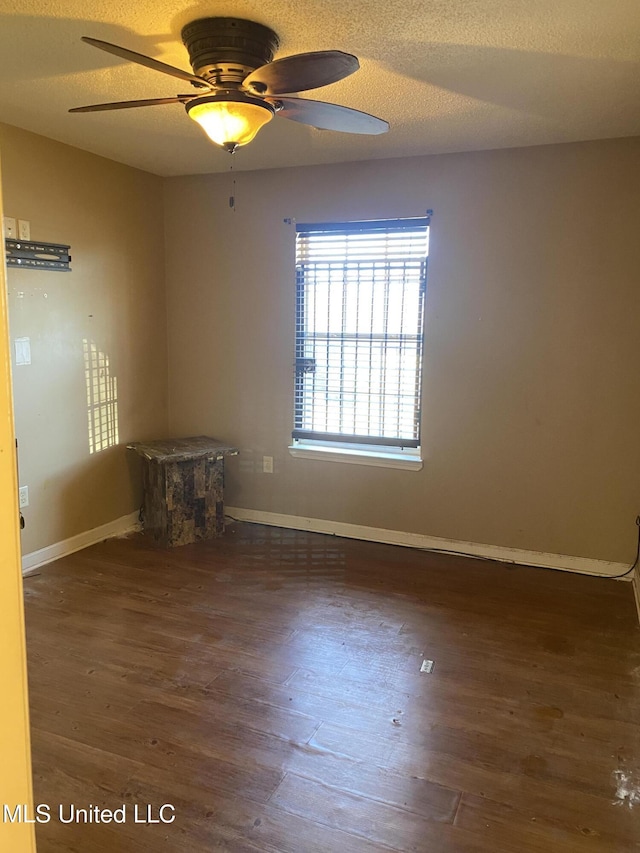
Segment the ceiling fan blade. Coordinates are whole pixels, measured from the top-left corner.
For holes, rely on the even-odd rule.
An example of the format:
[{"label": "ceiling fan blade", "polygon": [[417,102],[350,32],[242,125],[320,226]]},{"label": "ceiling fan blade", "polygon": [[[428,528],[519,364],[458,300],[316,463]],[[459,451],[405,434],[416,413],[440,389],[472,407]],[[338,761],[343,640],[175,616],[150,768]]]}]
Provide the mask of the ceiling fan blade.
[{"label": "ceiling fan blade", "polygon": [[363,112],[342,106],[324,102],[291,97],[265,98],[278,109],[276,115],[321,129],[331,130],[359,134],[380,134],[386,132],[389,128],[388,122]]},{"label": "ceiling fan blade", "polygon": [[83,36],[81,40],[100,49],[124,59],[181,79],[190,82],[195,86],[199,87],[210,88],[205,80],[190,73],[147,56],[130,50],[126,48],[100,40],[89,37]]},{"label": "ceiling fan blade", "polygon": [[276,95],[304,91],[325,86],[340,80],[358,70],[359,64],[357,57],[340,51],[319,51],[293,55],[264,65],[254,71],[245,78],[243,85],[258,94],[267,95]]},{"label": "ceiling fan blade", "polygon": [[163,98],[115,102],[85,106],[69,109],[69,113],[80,113],[98,111],[112,110],[132,108],[174,103],[184,103],[196,97],[195,95],[180,95],[170,98]]}]

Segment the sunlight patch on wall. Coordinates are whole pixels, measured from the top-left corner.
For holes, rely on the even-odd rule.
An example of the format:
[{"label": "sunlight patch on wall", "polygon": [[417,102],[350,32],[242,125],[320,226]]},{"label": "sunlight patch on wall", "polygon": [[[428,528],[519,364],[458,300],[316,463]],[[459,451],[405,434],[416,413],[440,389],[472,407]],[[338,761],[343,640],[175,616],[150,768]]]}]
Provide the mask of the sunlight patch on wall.
[{"label": "sunlight patch on wall", "polygon": [[94,342],[83,338],[83,343],[87,397],[87,405],[89,448],[91,454],[99,452],[117,444],[119,440],[118,425],[117,378],[111,375],[109,357],[98,349]]}]

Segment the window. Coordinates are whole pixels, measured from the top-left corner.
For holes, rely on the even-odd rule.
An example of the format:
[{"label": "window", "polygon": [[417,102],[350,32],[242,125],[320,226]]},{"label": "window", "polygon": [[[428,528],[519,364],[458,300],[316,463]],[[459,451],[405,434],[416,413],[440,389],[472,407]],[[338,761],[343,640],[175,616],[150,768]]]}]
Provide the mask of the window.
[{"label": "window", "polygon": [[419,460],[423,321],[428,245],[429,218],[296,225],[296,353],[293,451],[313,451],[333,454],[331,458],[362,457],[364,461],[373,457],[390,460]]}]

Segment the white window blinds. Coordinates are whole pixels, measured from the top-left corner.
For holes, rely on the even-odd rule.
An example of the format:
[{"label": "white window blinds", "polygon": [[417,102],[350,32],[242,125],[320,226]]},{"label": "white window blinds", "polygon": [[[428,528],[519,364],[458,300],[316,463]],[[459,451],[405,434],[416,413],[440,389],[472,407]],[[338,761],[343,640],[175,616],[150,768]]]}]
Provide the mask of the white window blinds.
[{"label": "white window blinds", "polygon": [[429,217],[396,220],[296,225],[296,341],[295,408],[293,438],[410,447],[419,447],[423,320],[428,245]]}]

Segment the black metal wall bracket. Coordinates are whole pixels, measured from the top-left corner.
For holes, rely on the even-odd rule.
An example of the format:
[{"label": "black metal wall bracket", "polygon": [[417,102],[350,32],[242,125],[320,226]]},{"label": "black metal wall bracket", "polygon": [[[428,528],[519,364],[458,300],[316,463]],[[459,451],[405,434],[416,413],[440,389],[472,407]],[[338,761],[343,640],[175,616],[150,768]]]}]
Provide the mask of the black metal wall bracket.
[{"label": "black metal wall bracket", "polygon": [[8,267],[34,269],[62,271],[71,271],[70,265],[71,259],[69,252],[71,246],[67,245],[54,244],[41,241],[19,241],[11,239],[5,239],[6,262]]}]

